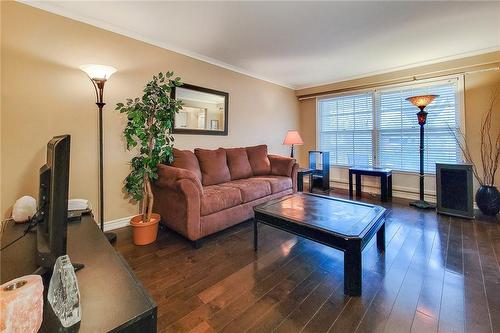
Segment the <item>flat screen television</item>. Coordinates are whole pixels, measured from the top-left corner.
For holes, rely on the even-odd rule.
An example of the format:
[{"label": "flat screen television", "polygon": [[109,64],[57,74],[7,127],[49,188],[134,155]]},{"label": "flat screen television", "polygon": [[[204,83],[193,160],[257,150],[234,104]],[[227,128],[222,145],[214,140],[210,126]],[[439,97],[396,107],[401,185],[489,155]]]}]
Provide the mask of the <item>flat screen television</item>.
[{"label": "flat screen television", "polygon": [[47,145],[47,153],[46,164],[40,168],[39,197],[38,217],[37,226],[37,248],[36,261],[39,268],[36,273],[42,274],[48,271],[51,271],[58,257],[66,254],[67,248],[68,199],[69,185],[70,151],[70,135],[63,135],[52,138]]}]

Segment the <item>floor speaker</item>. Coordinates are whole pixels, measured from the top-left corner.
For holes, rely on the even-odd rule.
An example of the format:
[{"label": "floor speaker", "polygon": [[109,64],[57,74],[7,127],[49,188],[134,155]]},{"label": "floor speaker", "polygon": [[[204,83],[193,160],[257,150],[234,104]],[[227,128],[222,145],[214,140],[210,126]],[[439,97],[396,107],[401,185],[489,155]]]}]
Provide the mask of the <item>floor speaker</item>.
[{"label": "floor speaker", "polygon": [[473,199],[473,184],[472,179],[473,175],[472,166],[467,164],[448,164],[436,163],[436,178],[437,212],[443,214],[468,218],[474,218]]}]

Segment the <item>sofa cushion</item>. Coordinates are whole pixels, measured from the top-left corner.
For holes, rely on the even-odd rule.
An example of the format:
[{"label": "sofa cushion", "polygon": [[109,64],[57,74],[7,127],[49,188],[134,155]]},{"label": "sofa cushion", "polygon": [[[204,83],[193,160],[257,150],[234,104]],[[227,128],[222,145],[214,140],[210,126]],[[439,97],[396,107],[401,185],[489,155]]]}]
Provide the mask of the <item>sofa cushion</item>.
[{"label": "sofa cushion", "polygon": [[257,145],[259,146],[246,147],[248,158],[252,169],[253,175],[257,176],[258,175],[268,175],[271,171],[271,167],[270,162],[268,156],[267,145]]},{"label": "sofa cushion", "polygon": [[268,181],[254,177],[250,178],[231,181],[220,185],[220,186],[236,188],[240,190],[242,199],[244,203],[246,203],[266,196],[272,193],[270,184]]},{"label": "sofa cushion", "polygon": [[194,153],[188,150],[181,150],[174,148],[173,153],[174,159],[171,166],[191,171],[197,176],[201,183],[202,176],[198,160]]},{"label": "sofa cushion", "polygon": [[240,179],[244,178],[248,178],[252,176],[252,169],[250,163],[248,159],[247,153],[245,148],[231,148],[229,149],[225,149],[227,158],[227,162],[231,177],[232,180]]},{"label": "sofa cushion", "polygon": [[198,160],[200,166],[202,177],[202,184],[205,186],[218,184],[226,182],[231,180],[230,172],[227,165],[226,152],[225,150],[221,148],[214,150],[209,150],[196,148],[194,152]]},{"label": "sofa cushion", "polygon": [[242,199],[241,192],[238,188],[234,187],[230,187],[218,185],[213,185],[209,186],[205,186],[203,189],[203,194],[201,198],[201,203],[200,207],[201,211],[201,216],[207,215],[236,206],[242,203]]},{"label": "sofa cushion", "polygon": [[269,182],[271,187],[272,193],[277,193],[290,189],[292,189],[292,178],[283,176],[270,175],[268,176],[263,176],[253,177],[255,178],[264,180]]}]

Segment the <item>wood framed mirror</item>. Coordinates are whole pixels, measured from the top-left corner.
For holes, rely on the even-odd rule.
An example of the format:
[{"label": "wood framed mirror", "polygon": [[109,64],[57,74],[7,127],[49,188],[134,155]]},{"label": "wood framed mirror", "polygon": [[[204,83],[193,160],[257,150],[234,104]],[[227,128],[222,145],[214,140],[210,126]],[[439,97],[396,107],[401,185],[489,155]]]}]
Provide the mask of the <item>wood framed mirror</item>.
[{"label": "wood framed mirror", "polygon": [[182,86],[172,88],[171,97],[183,100],[182,109],[175,115],[173,134],[179,134],[219,135],[228,135],[228,103],[229,95],[228,93],[184,83]]}]

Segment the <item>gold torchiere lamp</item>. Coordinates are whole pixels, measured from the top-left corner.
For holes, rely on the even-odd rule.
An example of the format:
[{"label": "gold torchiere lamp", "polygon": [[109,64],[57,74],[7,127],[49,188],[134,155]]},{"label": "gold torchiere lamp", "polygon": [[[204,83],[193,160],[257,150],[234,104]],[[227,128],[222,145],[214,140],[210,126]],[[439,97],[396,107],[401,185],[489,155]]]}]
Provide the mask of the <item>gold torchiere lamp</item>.
[{"label": "gold torchiere lamp", "polygon": [[[80,69],[86,73],[90,79],[94,87],[96,95],[96,102],[99,112],[98,122],[99,130],[99,221],[101,229],[104,233],[104,203],[103,182],[103,127],[102,112],[105,105],[103,97],[104,97],[104,86],[106,82],[117,70],[111,66],[91,64],[81,65]],[[104,234],[111,243],[116,241],[116,234],[111,232],[105,232]]]},{"label": "gold torchiere lamp", "polygon": [[424,200],[424,125],[425,125],[428,113],[424,109],[440,95],[420,95],[406,98],[406,100],[419,108],[421,110],[417,113],[418,123],[420,126],[420,146],[419,150],[420,154],[420,166],[419,179],[420,183],[419,192],[419,200],[411,202],[410,201],[410,205],[418,208],[425,209],[430,209],[435,208],[435,205]]}]

